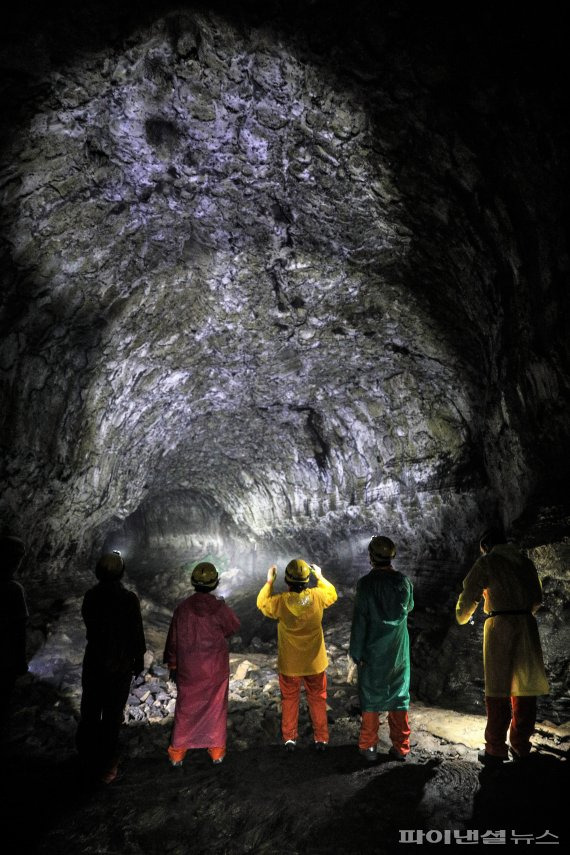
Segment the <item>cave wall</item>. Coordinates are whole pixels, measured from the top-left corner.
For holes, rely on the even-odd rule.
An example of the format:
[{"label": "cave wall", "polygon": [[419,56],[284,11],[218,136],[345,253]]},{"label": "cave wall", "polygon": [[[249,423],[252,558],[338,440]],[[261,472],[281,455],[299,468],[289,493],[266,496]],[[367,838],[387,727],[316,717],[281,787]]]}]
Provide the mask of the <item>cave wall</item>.
[{"label": "cave wall", "polygon": [[[568,176],[560,34],[556,17],[540,19],[467,5],[446,16],[402,2],[341,4],[342,3],[92,3],[47,10],[30,1],[6,12],[2,36],[0,394],[0,524],[25,538],[31,548],[24,571],[29,584],[84,585],[99,549],[120,541],[142,583],[161,573],[160,590],[182,583],[187,562],[208,552],[259,577],[268,560],[304,552],[349,584],[362,572],[367,538],[381,529],[395,536],[402,565],[414,578],[427,627],[416,626],[418,663],[440,651],[440,673],[419,687],[427,698],[439,700],[465,692],[451,653],[460,638],[434,603],[450,604],[472,557],[478,532],[494,514],[514,525],[540,496],[552,503],[568,473],[568,203],[564,189]],[[568,602],[567,577],[552,570],[552,555],[540,564],[558,621]],[[557,534],[542,534],[541,549],[557,549],[564,536],[563,512]]]}]

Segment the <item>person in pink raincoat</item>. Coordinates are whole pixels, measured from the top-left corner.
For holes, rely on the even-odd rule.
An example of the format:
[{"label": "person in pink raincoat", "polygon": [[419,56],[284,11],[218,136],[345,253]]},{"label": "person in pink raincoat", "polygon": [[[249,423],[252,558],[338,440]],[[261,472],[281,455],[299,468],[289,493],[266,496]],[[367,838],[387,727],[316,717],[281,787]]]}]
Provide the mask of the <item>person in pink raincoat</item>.
[{"label": "person in pink raincoat", "polygon": [[229,652],[227,639],[238,631],[240,624],[239,618],[225,603],[223,599],[212,594],[219,581],[218,571],[211,562],[199,562],[193,570],[191,580],[195,593],[176,606],[169,628],[163,658],[177,687],[174,721],[168,753],[172,766],[181,766],[188,749],[205,747],[214,763],[222,763],[226,750],[227,715],[229,680]]}]

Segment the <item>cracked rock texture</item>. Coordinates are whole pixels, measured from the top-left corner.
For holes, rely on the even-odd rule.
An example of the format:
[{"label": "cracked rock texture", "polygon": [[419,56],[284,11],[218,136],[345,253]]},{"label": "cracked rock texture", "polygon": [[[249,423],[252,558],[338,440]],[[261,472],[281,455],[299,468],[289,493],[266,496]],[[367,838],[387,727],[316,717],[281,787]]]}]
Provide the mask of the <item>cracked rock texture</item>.
[{"label": "cracked rock texture", "polygon": [[468,711],[482,701],[480,675],[465,681],[480,656],[480,634],[453,626],[453,600],[476,553],[477,533],[496,513],[536,558],[545,584],[545,609],[540,622],[554,691],[545,710],[553,717],[567,716],[568,515],[559,490],[568,474],[568,162],[557,16],[543,21],[467,7],[445,16],[406,4],[300,2],[63,4],[48,12],[26,0],[6,16],[0,53],[2,74],[0,372],[0,519],[3,529],[22,535],[31,547],[24,573],[26,585],[84,590],[99,549],[121,547],[144,593],[169,602],[185,586],[187,563],[209,554],[232,576],[232,591],[253,592],[270,561],[307,553],[337,581],[349,584],[364,570],[368,537],[381,529],[398,541],[400,566],[413,577],[419,601],[413,632],[417,692],[429,702],[452,701]]}]

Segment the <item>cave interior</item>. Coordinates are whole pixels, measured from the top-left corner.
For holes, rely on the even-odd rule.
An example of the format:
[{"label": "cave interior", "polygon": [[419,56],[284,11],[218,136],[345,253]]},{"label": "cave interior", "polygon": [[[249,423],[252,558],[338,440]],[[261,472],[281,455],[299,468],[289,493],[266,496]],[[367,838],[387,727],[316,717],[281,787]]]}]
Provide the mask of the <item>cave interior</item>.
[{"label": "cave interior", "polygon": [[[77,714],[84,637],[78,609],[100,553],[118,548],[127,562],[126,584],[139,593],[148,630],[147,681],[164,681],[161,646],[174,605],[190,593],[189,571],[197,560],[212,559],[221,572],[220,592],[241,617],[241,635],[231,643],[235,662],[262,671],[275,659],[275,625],[260,615],[254,602],[269,565],[300,557],[320,565],[340,595],[323,622],[335,673],[342,684],[354,586],[368,569],[367,544],[373,534],[388,534],[398,547],[395,565],[413,581],[416,605],[410,619],[413,702],[425,708],[478,717],[484,713],[480,610],[471,626],[457,627],[453,608],[484,528],[497,519],[538,567],[545,599],[537,618],[552,692],[539,699],[539,719],[564,747],[570,716],[568,683],[570,514],[568,498],[570,406],[567,90],[562,67],[567,31],[559,11],[532,12],[469,2],[443,9],[400,1],[195,2],[43,3],[27,0],[2,12],[0,384],[0,529],[23,538],[28,549],[20,577],[28,599],[30,667],[21,696],[19,740],[42,729],[46,743],[68,740]],[[33,692],[67,714],[44,722]],[[208,851],[266,851],[236,847],[209,840]],[[352,692],[338,689],[345,714]],[[140,851],[123,841],[113,852]],[[172,706],[155,717],[171,720]]]}]

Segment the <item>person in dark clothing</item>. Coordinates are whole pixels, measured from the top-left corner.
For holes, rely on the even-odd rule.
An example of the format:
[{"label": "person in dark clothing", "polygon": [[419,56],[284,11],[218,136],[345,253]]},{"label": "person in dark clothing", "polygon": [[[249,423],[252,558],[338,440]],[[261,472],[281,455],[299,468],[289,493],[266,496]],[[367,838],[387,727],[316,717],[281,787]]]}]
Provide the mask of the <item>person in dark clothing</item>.
[{"label": "person in dark clothing", "polygon": [[3,732],[9,717],[13,692],[18,678],[26,674],[28,670],[26,639],[27,620],[29,615],[23,586],[13,578],[19,569],[26,552],[25,544],[20,538],[4,534],[0,539],[0,645],[5,661],[2,672],[4,697],[1,716]]},{"label": "person in dark clothing", "polygon": [[87,643],[83,661],[80,718],[76,738],[76,744],[85,775],[98,777],[103,783],[110,783],[118,774],[119,736],[132,678],[143,671],[146,644],[139,599],[135,593],[125,588],[120,580],[124,574],[124,562],[118,551],[101,556],[95,570],[99,583],[85,593],[82,605],[82,616],[85,623]]}]

